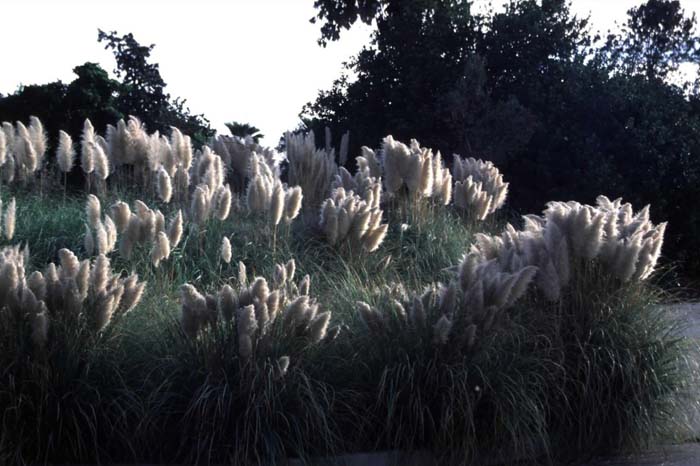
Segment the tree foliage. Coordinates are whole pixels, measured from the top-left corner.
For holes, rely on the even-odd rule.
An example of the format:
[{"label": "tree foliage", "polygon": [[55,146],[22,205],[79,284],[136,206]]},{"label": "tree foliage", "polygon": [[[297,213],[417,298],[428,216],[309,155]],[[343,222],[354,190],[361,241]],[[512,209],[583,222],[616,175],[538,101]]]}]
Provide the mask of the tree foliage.
[{"label": "tree foliage", "polygon": [[643,74],[649,79],[666,79],[670,73],[677,71],[681,63],[700,63],[700,40],[695,29],[696,23],[695,15],[686,16],[679,0],[648,0],[647,2],[628,11],[628,18],[620,34],[610,34],[605,45],[601,51],[606,57],[610,65],[614,69],[631,74]]},{"label": "tree foliage", "polygon": [[225,123],[225,125],[233,136],[237,136],[243,138],[247,137],[251,137],[256,144],[261,140],[264,136],[257,127],[254,126],[247,123],[233,121],[231,122]]}]

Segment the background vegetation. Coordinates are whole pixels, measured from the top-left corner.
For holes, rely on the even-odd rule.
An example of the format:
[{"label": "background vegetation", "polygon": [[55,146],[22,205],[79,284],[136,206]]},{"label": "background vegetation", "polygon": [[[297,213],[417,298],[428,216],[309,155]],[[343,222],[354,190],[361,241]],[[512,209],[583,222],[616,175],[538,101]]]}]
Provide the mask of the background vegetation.
[{"label": "background vegetation", "polygon": [[566,0],[509,0],[504,12],[477,14],[471,1],[316,0],[318,14],[314,21],[321,25],[321,45],[336,39],[356,21],[377,22],[372,41],[346,65],[346,70],[330,89],[321,91],[315,101],[308,103],[300,115],[307,125],[318,132],[328,125],[337,137],[349,129],[351,153],[356,153],[363,144],[374,148],[385,133],[406,140],[411,136],[446,155],[478,156],[496,163],[512,183],[511,207],[522,213],[539,211],[547,200],[591,202],[601,192],[613,197],[623,196],[636,205],[652,204],[654,218],[670,220],[666,249],[671,260],[681,260],[686,272],[698,276],[700,263],[697,253],[700,223],[697,205],[700,193],[700,93],[692,75],[680,80],[675,73],[682,64],[700,64],[700,41],[694,16],[685,16],[680,1],[649,0],[632,9],[620,31],[600,37],[586,19],[573,16]]}]

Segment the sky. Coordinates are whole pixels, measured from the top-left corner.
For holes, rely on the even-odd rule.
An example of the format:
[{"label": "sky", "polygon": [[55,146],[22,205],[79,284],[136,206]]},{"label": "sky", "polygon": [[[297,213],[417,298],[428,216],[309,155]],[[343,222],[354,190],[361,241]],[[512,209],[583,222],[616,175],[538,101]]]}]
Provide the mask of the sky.
[{"label": "sky", "polygon": [[[282,133],[299,125],[298,115],[303,105],[315,98],[319,90],[328,89],[340,74],[343,64],[369,42],[372,27],[360,24],[341,34],[341,40],[324,48],[317,45],[319,26],[308,23],[315,12],[312,0],[119,0],[0,0],[0,43],[3,47],[0,75],[0,93],[6,94],[15,91],[19,85],[73,80],[72,68],[88,61],[97,62],[110,72],[116,67],[112,54],[97,42],[97,28],[124,34],[131,32],[140,44],[156,44],[151,56],[153,62],[158,63],[169,94],[185,98],[192,112],[205,114],[215,129],[226,134],[225,121],[247,122],[260,128],[266,136],[262,143],[274,146]],[[572,0],[572,10],[579,15],[590,15],[593,28],[604,32],[624,21],[627,9],[639,4],[641,0]],[[681,0],[686,12],[700,13],[700,0]],[[477,0],[477,7],[485,8],[487,1]],[[494,6],[502,4],[501,0],[494,0]]]}]

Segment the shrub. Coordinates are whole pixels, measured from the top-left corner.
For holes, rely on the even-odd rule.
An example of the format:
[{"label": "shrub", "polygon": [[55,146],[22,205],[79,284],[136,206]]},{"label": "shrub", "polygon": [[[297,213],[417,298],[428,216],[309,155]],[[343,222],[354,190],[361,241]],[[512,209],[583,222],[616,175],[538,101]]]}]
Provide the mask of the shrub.
[{"label": "shrub", "polygon": [[301,455],[322,447],[325,452],[333,443],[332,421],[329,417],[329,395],[322,382],[310,379],[305,373],[305,355],[317,346],[327,345],[337,335],[338,327],[328,331],[331,311],[320,311],[318,303],[309,296],[310,280],[308,274],[297,285],[294,281],[295,263],[277,264],[271,282],[258,276],[248,285],[245,268],[241,263],[237,290],[227,283],[215,294],[202,294],[191,284],[181,286],[182,317],[179,324],[168,333],[171,354],[165,356],[158,371],[165,379],[157,396],[167,400],[167,412],[163,432],[174,434],[173,443],[165,442],[166,448],[181,444],[176,455],[179,460],[202,462],[233,462],[237,464],[268,464],[280,461],[289,455]]},{"label": "shrub", "polygon": [[35,271],[28,275],[25,268],[28,252],[15,246],[4,248],[0,253],[0,406],[2,424],[0,431],[0,458],[6,463],[63,462],[93,462],[122,448],[129,448],[132,440],[125,425],[138,415],[139,408],[120,378],[117,322],[137,305],[143,293],[145,284],[139,282],[136,275],[123,278],[112,274],[109,261],[101,255],[92,264],[87,260],[80,262],[73,253],[65,249],[61,250],[61,262],[58,267],[51,262],[44,272]]}]

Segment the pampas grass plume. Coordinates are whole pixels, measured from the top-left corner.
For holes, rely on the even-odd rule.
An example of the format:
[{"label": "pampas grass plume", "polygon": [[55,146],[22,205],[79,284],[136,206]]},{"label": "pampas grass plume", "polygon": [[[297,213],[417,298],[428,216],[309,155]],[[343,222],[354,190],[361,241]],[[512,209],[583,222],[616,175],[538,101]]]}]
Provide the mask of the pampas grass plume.
[{"label": "pampas grass plume", "polygon": [[36,152],[36,155],[40,164],[46,152],[47,144],[47,137],[42,122],[35,116],[30,116],[30,124],[28,128],[32,144]]},{"label": "pampas grass plume", "polygon": [[301,186],[295,186],[287,191],[285,198],[284,213],[285,221],[288,225],[292,220],[297,217],[301,209],[303,197],[302,190]]},{"label": "pampas grass plume", "polygon": [[238,264],[238,272],[237,276],[239,283],[241,287],[245,287],[247,284],[247,273],[245,264],[241,261],[239,261]]},{"label": "pampas grass plume", "polygon": [[115,202],[115,204],[111,206],[111,215],[117,230],[120,233],[124,233],[126,230],[131,216],[131,212],[128,204],[122,201]]},{"label": "pampas grass plume", "polygon": [[158,172],[157,183],[157,191],[160,198],[164,203],[169,203],[172,196],[172,184],[170,176],[163,166],[161,166]]},{"label": "pampas grass plume", "polygon": [[181,210],[178,210],[178,212],[171,222],[168,228],[168,237],[170,242],[171,248],[175,248],[179,243],[182,237],[183,231],[183,215]]},{"label": "pampas grass plume", "polygon": [[121,306],[124,313],[131,311],[140,301],[144,292],[146,284],[145,282],[138,282],[138,275],[132,274],[124,280],[124,290],[121,301]]},{"label": "pampas grass plume", "polygon": [[234,314],[237,307],[237,299],[235,293],[233,289],[230,285],[226,284],[222,288],[219,293],[217,305],[219,311],[226,321],[230,321],[234,318]]},{"label": "pampas grass plume", "polygon": [[201,325],[201,321],[207,310],[206,299],[197,290],[192,284],[185,284],[180,287],[182,310],[182,324],[183,330],[188,337],[195,338]]},{"label": "pampas grass plume", "polygon": [[90,284],[90,261],[86,259],[80,262],[80,265],[76,274],[74,278],[74,282],[76,286],[81,299],[85,299],[88,295]]},{"label": "pampas grass plume", "polygon": [[66,248],[59,249],[59,258],[61,266],[61,277],[71,278],[75,277],[77,273],[80,266],[80,262],[74,253],[70,250]]},{"label": "pampas grass plume", "polygon": [[272,193],[270,208],[270,213],[271,221],[273,225],[278,225],[281,220],[284,213],[285,203],[285,197],[284,190],[281,183],[277,182]]},{"label": "pampas grass plume", "polygon": [[302,321],[309,305],[309,297],[305,295],[301,295],[294,299],[287,307],[284,311],[284,323],[285,327],[289,328],[297,322]]},{"label": "pampas grass plume", "polygon": [[5,212],[4,219],[4,233],[7,240],[12,240],[15,231],[16,215],[16,202],[14,196],[10,202]]},{"label": "pampas grass plume", "polygon": [[165,231],[165,218],[163,213],[158,209],[156,209],[154,213],[155,217],[155,229],[156,233]]},{"label": "pampas grass plume", "polygon": [[278,377],[284,377],[286,374],[288,370],[290,364],[290,360],[289,356],[281,356],[277,361],[277,371]]},{"label": "pampas grass plume", "polygon": [[208,198],[207,193],[204,189],[205,185],[201,185],[196,187],[192,197],[191,212],[192,219],[195,223],[199,224],[203,223],[206,219],[208,211]]},{"label": "pampas grass plume", "polygon": [[296,270],[296,263],[294,259],[295,258],[292,258],[285,264],[286,280],[291,281],[295,278],[294,277]]},{"label": "pampas grass plume", "polygon": [[156,240],[153,245],[152,256],[152,260],[155,267],[159,267],[158,266],[161,260],[165,260],[169,257],[170,253],[170,243],[168,237],[163,231],[157,233]]},{"label": "pampas grass plume", "polygon": [[90,275],[90,288],[97,293],[106,291],[108,281],[111,274],[111,270],[110,261],[104,254],[100,254],[95,260]]},{"label": "pampas grass plume", "polygon": [[299,294],[302,295],[308,295],[310,291],[310,275],[306,274],[303,278],[300,283],[298,288],[299,290]]},{"label": "pampas grass plume", "polygon": [[19,283],[19,277],[16,265],[12,262],[8,261],[3,263],[0,269],[0,299],[0,305],[5,304],[4,301],[8,294],[15,291]]},{"label": "pampas grass plume", "polygon": [[7,150],[8,145],[7,144],[6,137],[4,131],[0,130],[0,166],[4,165],[6,160]]},{"label": "pampas grass plume", "polygon": [[252,342],[253,336],[257,329],[258,325],[255,313],[255,308],[253,305],[249,305],[239,309],[237,319],[237,325],[239,341],[239,357],[245,361],[249,360],[252,354]]},{"label": "pampas grass plume", "polygon": [[99,199],[95,195],[89,194],[86,204],[86,214],[88,219],[88,223],[91,228],[97,228],[97,226],[100,222],[101,212],[101,205]]},{"label": "pampas grass plume", "polygon": [[232,196],[230,188],[227,184],[226,186],[220,186],[217,191],[216,198],[216,208],[215,213],[216,217],[220,220],[225,220],[229,215],[231,207],[232,200]]},{"label": "pampas grass plume", "polygon": [[94,158],[94,172],[98,179],[102,180],[106,180],[110,173],[109,161],[101,145],[94,143],[92,145],[92,150]]},{"label": "pampas grass plume", "polygon": [[32,291],[38,300],[43,300],[46,298],[47,290],[47,286],[46,281],[43,275],[40,271],[33,271],[27,279],[27,284],[28,288]]},{"label": "pampas grass plume", "polygon": [[269,295],[269,289],[267,281],[264,277],[257,277],[254,281],[251,287],[251,293],[255,299],[256,297],[260,303],[265,303]]},{"label": "pampas grass plume", "polygon": [[380,246],[384,239],[388,230],[388,224],[383,224],[377,228],[367,233],[364,237],[364,247],[368,252],[372,252],[376,250]]},{"label": "pampas grass plume", "polygon": [[56,155],[56,159],[60,170],[64,173],[67,173],[71,171],[73,167],[75,159],[75,152],[72,140],[69,134],[62,130],[59,133],[59,142]]},{"label": "pampas grass plume", "polygon": [[221,257],[223,261],[227,264],[229,264],[231,260],[232,256],[232,250],[230,241],[227,237],[223,237],[221,247]]},{"label": "pampas grass plume", "polygon": [[321,313],[314,317],[309,326],[309,337],[313,343],[317,343],[324,339],[326,335],[327,329],[330,321],[331,313],[327,311]]},{"label": "pampas grass plume", "polygon": [[287,274],[286,267],[281,264],[276,264],[273,273],[273,286],[276,288],[281,288],[286,283],[287,279]]},{"label": "pampas grass plume", "polygon": [[84,123],[81,144],[81,169],[87,174],[94,172],[94,154],[95,132],[93,127],[89,119],[86,119]]}]

